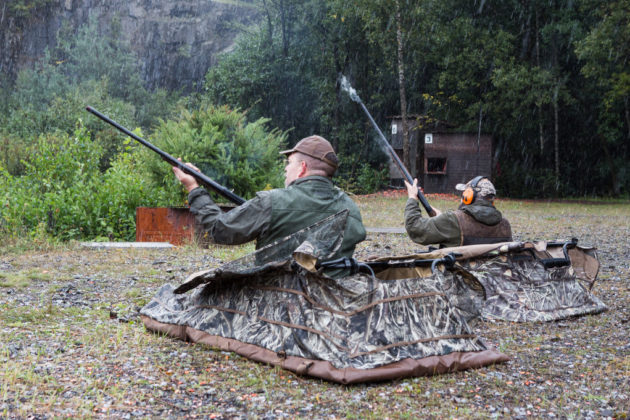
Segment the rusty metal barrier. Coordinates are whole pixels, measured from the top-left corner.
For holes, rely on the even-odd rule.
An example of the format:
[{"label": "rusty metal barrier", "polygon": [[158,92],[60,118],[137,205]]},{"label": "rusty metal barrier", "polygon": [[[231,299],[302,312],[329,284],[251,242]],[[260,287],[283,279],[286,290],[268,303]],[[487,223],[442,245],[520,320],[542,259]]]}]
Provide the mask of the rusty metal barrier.
[{"label": "rusty metal barrier", "polygon": [[[202,246],[206,246],[212,242],[211,238],[196,221],[194,215],[190,213],[189,209],[185,207],[138,207],[136,210],[136,242],[168,242],[174,245],[181,245],[195,243]],[[220,205],[222,211],[229,211],[234,207]]]}]

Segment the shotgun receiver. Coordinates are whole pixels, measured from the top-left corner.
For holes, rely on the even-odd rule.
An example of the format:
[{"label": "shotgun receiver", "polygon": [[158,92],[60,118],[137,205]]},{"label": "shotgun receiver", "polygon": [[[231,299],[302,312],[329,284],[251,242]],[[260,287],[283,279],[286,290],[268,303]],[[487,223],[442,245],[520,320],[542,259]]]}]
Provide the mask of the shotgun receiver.
[{"label": "shotgun receiver", "polygon": [[99,118],[158,154],[161,158],[172,166],[177,167],[186,173],[194,177],[198,183],[213,190],[236,205],[242,205],[246,200],[235,194],[223,186],[217,183],[204,174],[193,169],[157,147],[149,142],[143,139],[103,114],[91,107],[87,105],[86,110]]},{"label": "shotgun receiver", "polygon": [[[350,95],[351,99],[360,105],[378,134],[382,144],[387,150],[402,174],[410,184],[413,184],[413,179],[408,171],[392,147],[386,139],[379,127],[374,120],[364,104],[356,92],[356,90],[352,87],[343,75],[341,83],[342,88]],[[418,188],[418,199],[427,212],[429,216],[435,216],[436,214],[435,210],[431,207],[420,188]]]}]

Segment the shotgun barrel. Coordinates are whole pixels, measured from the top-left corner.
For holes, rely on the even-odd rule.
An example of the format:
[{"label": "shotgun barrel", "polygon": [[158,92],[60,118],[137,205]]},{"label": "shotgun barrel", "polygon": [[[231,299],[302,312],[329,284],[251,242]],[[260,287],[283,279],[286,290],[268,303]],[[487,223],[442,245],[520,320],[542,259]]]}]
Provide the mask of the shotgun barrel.
[{"label": "shotgun barrel", "polygon": [[194,177],[198,183],[207,187],[213,190],[236,205],[242,205],[246,200],[236,194],[216,182],[204,174],[191,168],[167,153],[163,151],[151,143],[138,136],[129,130],[90,106],[86,106],[86,110],[99,118],[158,154],[161,158],[172,166],[177,167],[186,173]]},{"label": "shotgun barrel", "polygon": [[[413,184],[413,178],[400,159],[392,147],[386,139],[383,133],[356,92],[356,90],[352,87],[343,75],[341,83],[343,89],[347,91],[353,101],[357,102],[361,107],[377,132],[380,140],[383,145],[387,150],[395,163],[403,175],[410,184]],[[418,187],[418,198],[420,202],[430,216],[435,216],[436,214],[435,210],[429,204],[421,189]]]}]

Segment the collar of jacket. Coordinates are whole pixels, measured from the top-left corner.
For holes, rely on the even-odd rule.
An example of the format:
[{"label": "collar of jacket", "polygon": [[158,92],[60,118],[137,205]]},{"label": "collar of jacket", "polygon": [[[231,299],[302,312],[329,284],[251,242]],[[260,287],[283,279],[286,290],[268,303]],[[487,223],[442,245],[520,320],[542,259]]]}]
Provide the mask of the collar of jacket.
[{"label": "collar of jacket", "polygon": [[460,205],[459,210],[463,211],[471,216],[477,221],[491,226],[499,223],[502,219],[502,215],[500,211],[495,208],[493,204],[489,201],[481,199],[478,199],[470,205]]},{"label": "collar of jacket", "polygon": [[329,178],[323,176],[313,175],[312,176],[308,176],[296,179],[288,186],[298,185],[305,182],[313,181],[324,182],[332,185],[332,180]]}]

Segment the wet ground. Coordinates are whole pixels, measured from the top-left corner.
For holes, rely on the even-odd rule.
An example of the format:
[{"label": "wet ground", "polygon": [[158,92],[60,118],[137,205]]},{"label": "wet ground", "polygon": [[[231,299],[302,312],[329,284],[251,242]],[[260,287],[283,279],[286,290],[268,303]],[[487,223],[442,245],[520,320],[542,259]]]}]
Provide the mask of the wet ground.
[{"label": "wet ground", "polygon": [[[517,239],[566,238],[576,235],[581,242],[598,245],[601,268],[593,292],[610,307],[605,313],[548,323],[519,324],[500,322],[478,322],[473,329],[491,345],[512,357],[509,363],[447,375],[345,387],[299,376],[200,345],[192,345],[146,332],[137,317],[137,312],[163,283],[179,284],[194,271],[217,266],[252,251],[252,247],[217,247],[207,250],[190,247],[167,249],[89,249],[75,245],[4,253],[0,258],[0,418],[100,417],[113,418],[149,417],[172,418],[387,418],[628,418],[630,412],[630,216],[626,208],[598,213],[588,208],[580,210],[569,209],[561,218],[524,207],[507,208]],[[356,253],[360,256],[412,253],[425,248],[410,242],[404,234],[371,232]]]}]

